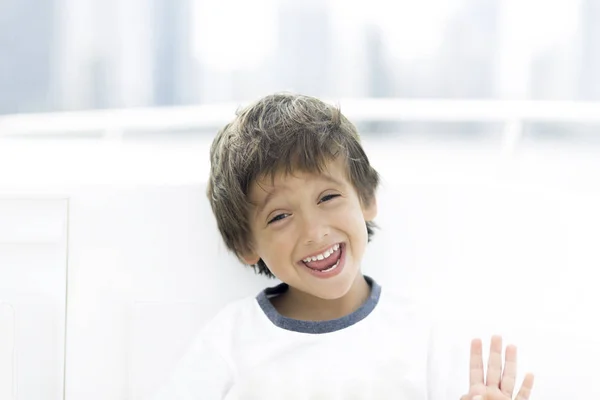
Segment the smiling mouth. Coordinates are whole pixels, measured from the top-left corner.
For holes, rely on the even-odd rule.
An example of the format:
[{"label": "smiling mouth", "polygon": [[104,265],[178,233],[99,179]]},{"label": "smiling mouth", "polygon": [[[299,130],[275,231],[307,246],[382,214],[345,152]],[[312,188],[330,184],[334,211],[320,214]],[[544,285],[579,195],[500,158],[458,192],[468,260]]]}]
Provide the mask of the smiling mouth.
[{"label": "smiling mouth", "polygon": [[309,262],[313,261],[322,260],[329,257],[339,249],[341,243],[337,243],[332,246],[323,252],[323,253],[307,257],[301,261],[305,262]]},{"label": "smiling mouth", "polygon": [[332,266],[324,268],[325,269],[317,269],[309,266],[305,264],[308,268],[314,271],[325,273],[325,272],[329,272],[334,270],[338,267],[340,262],[340,258],[338,258]]},{"label": "smiling mouth", "polygon": [[322,253],[316,256],[308,257],[302,260],[302,263],[308,268],[314,271],[323,272],[328,272],[332,271],[338,267],[341,258],[342,250],[342,245],[338,243],[333,246]]}]

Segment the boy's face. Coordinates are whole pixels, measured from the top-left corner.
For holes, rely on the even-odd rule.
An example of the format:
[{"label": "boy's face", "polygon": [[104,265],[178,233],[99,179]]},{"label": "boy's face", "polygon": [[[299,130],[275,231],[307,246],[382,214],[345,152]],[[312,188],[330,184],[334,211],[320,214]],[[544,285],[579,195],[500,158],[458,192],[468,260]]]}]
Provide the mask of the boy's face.
[{"label": "boy's face", "polygon": [[274,181],[268,177],[253,183],[249,193],[251,203],[250,216],[253,243],[253,252],[242,256],[248,264],[255,264],[261,258],[275,276],[295,289],[323,299],[336,299],[346,295],[360,270],[360,264],[368,239],[365,221],[374,220],[377,210],[375,198],[368,206],[362,204],[355,189],[346,174],[345,160],[340,158],[326,163],[322,173],[296,172],[292,174],[276,174]]}]

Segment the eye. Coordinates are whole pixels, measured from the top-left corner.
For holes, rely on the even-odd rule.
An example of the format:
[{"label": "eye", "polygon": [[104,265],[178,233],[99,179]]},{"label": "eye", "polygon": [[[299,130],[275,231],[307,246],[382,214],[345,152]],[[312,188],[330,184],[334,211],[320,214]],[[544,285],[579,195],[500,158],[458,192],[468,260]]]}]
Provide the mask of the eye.
[{"label": "eye", "polygon": [[322,197],[319,202],[320,203],[329,201],[336,197],[338,197],[341,195],[337,194],[330,194]]},{"label": "eye", "polygon": [[270,220],[269,219],[268,224],[274,223],[275,222],[280,221],[286,218],[290,214],[285,214],[279,214],[274,217]]}]

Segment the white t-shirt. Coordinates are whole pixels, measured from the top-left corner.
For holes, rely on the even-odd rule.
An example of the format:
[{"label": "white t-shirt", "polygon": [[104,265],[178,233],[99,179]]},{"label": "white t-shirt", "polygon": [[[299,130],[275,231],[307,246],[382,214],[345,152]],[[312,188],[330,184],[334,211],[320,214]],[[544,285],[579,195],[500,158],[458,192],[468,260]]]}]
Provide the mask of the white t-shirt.
[{"label": "white t-shirt", "polygon": [[370,278],[366,277],[371,287],[370,297],[360,308],[350,315],[331,321],[302,321],[290,319],[279,314],[268,299],[286,290],[287,286],[283,284],[265,290],[258,295],[235,302],[224,309],[203,329],[155,400],[250,400],[335,399],[457,400],[468,391],[468,340],[459,343],[445,331],[434,327],[424,310],[406,299],[387,292]]}]

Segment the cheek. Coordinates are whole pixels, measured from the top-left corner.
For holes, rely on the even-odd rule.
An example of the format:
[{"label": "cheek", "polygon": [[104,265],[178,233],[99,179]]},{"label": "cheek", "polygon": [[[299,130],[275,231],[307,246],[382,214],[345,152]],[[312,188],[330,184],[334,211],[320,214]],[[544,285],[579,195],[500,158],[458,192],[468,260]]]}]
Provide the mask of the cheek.
[{"label": "cheek", "polygon": [[365,219],[359,204],[352,204],[345,208],[339,216],[338,219],[342,225],[343,229],[359,243],[367,243],[368,239],[368,236]]},{"label": "cheek", "polygon": [[263,235],[259,243],[258,250],[259,254],[268,265],[270,261],[274,266],[283,259],[289,258],[295,243],[295,238],[292,226],[284,228],[286,229],[275,230],[267,234]]},{"label": "cheek", "polygon": [[289,233],[282,233],[271,235],[271,240],[265,240],[262,245],[260,255],[263,260],[274,275],[282,281],[286,282],[292,279],[294,269],[289,267],[292,260],[292,255],[294,250],[295,240]]},{"label": "cheek", "polygon": [[351,226],[353,227],[359,224],[364,224],[365,222],[364,216],[361,207],[360,209],[360,204],[352,202],[351,204],[350,202],[341,207],[336,211],[336,219],[342,223],[349,227]]}]

